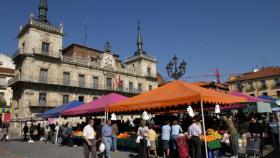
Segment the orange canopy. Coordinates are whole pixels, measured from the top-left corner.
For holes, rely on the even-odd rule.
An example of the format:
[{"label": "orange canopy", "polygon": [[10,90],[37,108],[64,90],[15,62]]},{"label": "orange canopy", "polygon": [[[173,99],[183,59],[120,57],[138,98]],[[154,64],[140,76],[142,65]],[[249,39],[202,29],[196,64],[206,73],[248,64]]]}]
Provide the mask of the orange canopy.
[{"label": "orange canopy", "polygon": [[177,80],[163,86],[148,92],[139,95],[118,103],[110,105],[106,108],[110,112],[123,112],[127,111],[146,110],[168,107],[169,106],[176,106],[184,104],[189,104],[202,101],[203,102],[218,104],[230,104],[238,102],[244,102],[247,100],[242,97],[238,97],[230,95],[213,90],[207,89],[188,83]]}]

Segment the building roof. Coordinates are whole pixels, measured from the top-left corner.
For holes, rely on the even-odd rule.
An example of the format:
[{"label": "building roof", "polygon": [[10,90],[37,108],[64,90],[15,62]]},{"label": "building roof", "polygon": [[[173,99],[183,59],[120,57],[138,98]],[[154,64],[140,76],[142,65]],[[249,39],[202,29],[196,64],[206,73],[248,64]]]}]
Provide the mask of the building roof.
[{"label": "building roof", "polygon": [[263,68],[256,71],[249,72],[242,74],[239,76],[235,76],[229,79],[228,83],[232,82],[248,80],[258,79],[267,77],[280,76],[280,67],[265,67],[267,68]]},{"label": "building roof", "polygon": [[159,73],[157,71],[157,81],[159,86],[166,84],[166,83],[163,76]]},{"label": "building roof", "polygon": [[8,68],[0,67],[0,74],[9,74],[13,75],[15,73],[15,69]]},{"label": "building roof", "polygon": [[[89,50],[97,52],[101,54],[102,54],[105,52],[94,48],[92,48],[82,45],[74,43],[73,43],[71,44],[65,48],[64,47],[63,52],[68,51],[66,50],[71,49],[76,46],[76,47],[80,47],[80,48]],[[119,57],[119,55],[115,54],[112,55],[115,57]]]},{"label": "building roof", "polygon": [[197,82],[192,82],[192,84],[202,87],[212,86],[216,86],[216,87],[224,89],[228,89],[228,85],[223,83],[209,82],[203,81],[199,81]]}]

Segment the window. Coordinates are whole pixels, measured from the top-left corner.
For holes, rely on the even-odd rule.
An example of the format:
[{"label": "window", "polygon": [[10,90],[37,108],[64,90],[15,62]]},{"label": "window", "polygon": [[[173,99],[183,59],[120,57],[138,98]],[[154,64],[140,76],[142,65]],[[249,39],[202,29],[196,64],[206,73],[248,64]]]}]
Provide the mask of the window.
[{"label": "window", "polygon": [[63,75],[63,84],[69,86],[70,84],[70,73],[68,72],[64,72]]},{"label": "window", "polygon": [[49,43],[45,42],[42,42],[42,54],[47,55],[48,55],[49,51]]},{"label": "window", "polygon": [[[22,50],[24,54],[25,51],[25,42],[23,42],[22,45]],[[21,50],[20,49],[20,51],[21,51]]]},{"label": "window", "polygon": [[261,86],[261,88],[266,88],[266,81],[264,80],[260,80]]},{"label": "window", "polygon": [[79,96],[78,99],[80,102],[84,102],[84,96]]},{"label": "window", "polygon": [[250,94],[250,96],[255,97],[255,96],[254,92],[253,94]]},{"label": "window", "polygon": [[123,91],[124,87],[123,86],[123,81],[121,81],[123,80],[119,81],[117,89],[117,91]]},{"label": "window", "polygon": [[237,82],[236,85],[237,90],[238,92],[242,92],[243,88],[243,84],[241,82]]},{"label": "window", "polygon": [[151,76],[151,68],[148,67],[147,70],[147,75],[150,76]]},{"label": "window", "polygon": [[248,82],[248,90],[253,90],[253,83],[252,82]]},{"label": "window", "polygon": [[5,86],[6,84],[6,77],[0,77],[0,86]]},{"label": "window", "polygon": [[81,87],[85,87],[85,75],[81,75],[80,73],[79,77],[78,86]]},{"label": "window", "polygon": [[152,85],[149,85],[149,90],[152,90]]},{"label": "window", "polygon": [[112,90],[112,78],[106,78],[106,84],[107,90]]},{"label": "window", "polygon": [[140,83],[138,83],[138,92],[141,93],[142,91],[142,84]]},{"label": "window", "polygon": [[280,91],[276,91],[278,99],[279,97],[280,99]]},{"label": "window", "polygon": [[95,100],[99,98],[95,96],[94,98],[93,96],[93,100]]},{"label": "window", "polygon": [[0,66],[4,65],[3,64],[2,60],[1,62],[0,60]]},{"label": "window", "polygon": [[98,89],[98,77],[93,77],[93,89]]},{"label": "window", "polygon": [[39,81],[42,83],[47,83],[48,79],[48,70],[46,69],[41,69],[40,72]]},{"label": "window", "polygon": [[47,94],[45,93],[39,93],[39,105],[42,106],[46,106],[46,100]]},{"label": "window", "polygon": [[[0,101],[4,102],[5,101],[4,96],[4,92],[0,92]],[[2,104],[2,106],[3,106],[3,105]]]},{"label": "window", "polygon": [[278,77],[279,78],[274,78],[275,87],[279,87],[280,85],[280,78]]},{"label": "window", "polygon": [[264,96],[268,96],[268,93],[267,92],[263,92],[262,95]]},{"label": "window", "polygon": [[63,104],[65,104],[69,102],[69,95],[63,95]]},{"label": "window", "polygon": [[131,82],[129,82],[129,92],[132,92],[133,90],[133,83]]}]

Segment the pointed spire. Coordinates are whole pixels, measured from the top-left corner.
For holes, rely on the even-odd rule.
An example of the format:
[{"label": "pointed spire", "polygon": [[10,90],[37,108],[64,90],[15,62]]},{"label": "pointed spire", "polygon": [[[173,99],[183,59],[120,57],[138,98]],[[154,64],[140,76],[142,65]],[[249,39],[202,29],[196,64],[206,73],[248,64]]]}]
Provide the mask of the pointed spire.
[{"label": "pointed spire", "polygon": [[137,45],[138,49],[138,50],[142,50],[143,49],[142,46],[143,46],[141,32],[140,23],[139,19],[137,22],[138,26],[137,30],[138,29]]},{"label": "pointed spire", "polygon": [[109,41],[107,39],[107,41],[104,46],[104,51],[107,52],[111,52],[111,45]]},{"label": "pointed spire", "polygon": [[48,9],[47,4],[47,0],[40,0],[39,7],[38,6],[39,12],[39,16],[38,17],[40,22],[47,23],[48,22],[47,17],[47,13]]}]

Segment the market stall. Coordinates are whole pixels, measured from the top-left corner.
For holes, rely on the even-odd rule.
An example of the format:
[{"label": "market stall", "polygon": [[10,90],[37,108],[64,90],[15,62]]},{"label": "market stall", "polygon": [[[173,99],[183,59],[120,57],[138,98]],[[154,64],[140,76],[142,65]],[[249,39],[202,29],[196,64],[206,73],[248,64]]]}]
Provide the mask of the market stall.
[{"label": "market stall", "polygon": [[[227,105],[239,102],[243,102],[248,101],[244,97],[240,97],[229,95],[216,91],[208,89],[203,88],[192,84],[177,80],[169,83],[165,85],[153,90],[139,95],[126,100],[119,103],[113,104],[108,106],[108,111],[111,112],[122,113],[126,112],[150,110],[159,109],[163,109],[173,107],[186,107],[186,105],[190,105],[194,103],[198,106],[200,103],[200,108],[202,116],[202,124],[204,133],[206,133],[205,127],[204,114],[204,103],[215,105],[216,104]],[[208,151],[206,138],[205,136],[204,141],[205,145],[206,157],[208,157]]]},{"label": "market stall", "polygon": [[43,113],[36,115],[43,118],[53,118],[61,116],[62,113],[66,110],[68,110],[79,106],[83,104],[84,103],[76,100],[75,100],[73,101],[72,101],[63,105],[57,107],[46,111]]},{"label": "market stall", "polygon": [[110,94],[103,96],[93,101],[82,105],[75,108],[70,109],[63,112],[62,115],[65,116],[81,116],[86,115],[92,113],[104,113],[107,106],[111,104],[121,102],[119,101],[123,101],[129,98],[126,97],[121,95],[120,95],[116,93],[110,93]]}]

